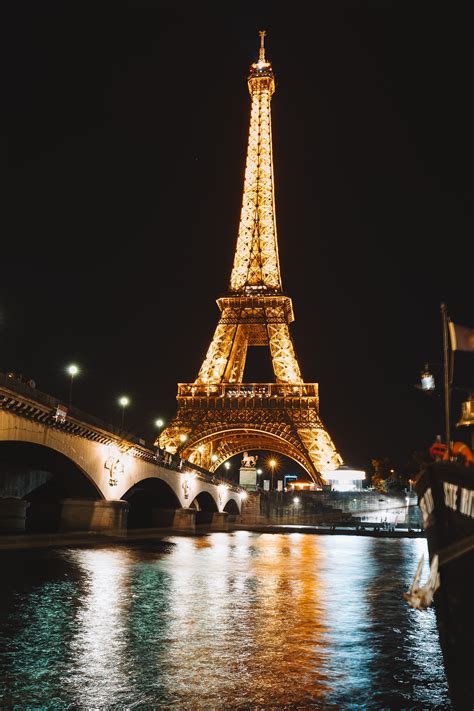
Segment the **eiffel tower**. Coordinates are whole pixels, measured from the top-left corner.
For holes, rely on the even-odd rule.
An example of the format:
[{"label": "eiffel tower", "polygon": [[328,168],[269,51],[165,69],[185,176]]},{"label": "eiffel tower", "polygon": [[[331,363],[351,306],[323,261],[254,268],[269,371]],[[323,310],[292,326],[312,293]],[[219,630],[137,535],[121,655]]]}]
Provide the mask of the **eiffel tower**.
[{"label": "eiffel tower", "polygon": [[[194,383],[178,383],[177,414],[157,439],[157,444],[213,472],[228,458],[246,450],[268,450],[281,453],[298,462],[316,483],[323,483],[322,473],[336,468],[343,462],[319,416],[318,384],[303,381],[288,326],[294,320],[292,300],[283,293],[279,261],[275,212],[271,119],[271,99],[276,87],[272,67],[265,57],[265,32],[261,31],[258,61],[251,65],[248,85],[251,98],[251,111],[242,207],[235,255],[228,293],[217,300],[221,315],[206,356]],[[248,347],[269,347],[275,379],[274,383],[243,383]]]}]

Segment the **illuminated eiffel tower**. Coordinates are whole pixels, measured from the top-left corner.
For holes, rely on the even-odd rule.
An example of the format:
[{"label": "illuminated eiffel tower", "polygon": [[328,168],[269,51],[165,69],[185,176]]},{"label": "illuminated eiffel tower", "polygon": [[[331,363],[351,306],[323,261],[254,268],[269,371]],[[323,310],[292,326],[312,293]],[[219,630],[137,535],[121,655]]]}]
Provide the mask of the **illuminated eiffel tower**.
[{"label": "illuminated eiffel tower", "polygon": [[[212,471],[230,457],[245,450],[268,450],[284,454],[297,461],[317,483],[321,483],[323,471],[335,468],[343,462],[319,416],[318,384],[303,382],[288,326],[294,320],[292,300],[282,292],[276,228],[270,106],[275,84],[272,67],[265,57],[264,32],[260,32],[261,41],[258,61],[251,65],[248,85],[251,97],[251,112],[242,208],[235,255],[228,294],[217,299],[221,315],[206,356],[194,383],[178,385],[177,414],[159,437],[160,446]],[[242,383],[248,346],[269,347],[275,378],[274,383]]]}]

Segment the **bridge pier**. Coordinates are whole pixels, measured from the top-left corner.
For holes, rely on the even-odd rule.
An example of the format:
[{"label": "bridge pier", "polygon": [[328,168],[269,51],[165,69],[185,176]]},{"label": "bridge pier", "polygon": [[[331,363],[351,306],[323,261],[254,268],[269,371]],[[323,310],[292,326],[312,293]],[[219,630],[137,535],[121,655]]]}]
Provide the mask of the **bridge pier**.
[{"label": "bridge pier", "polygon": [[228,514],[227,512],[197,511],[196,524],[203,525],[210,530],[223,531],[228,531]]},{"label": "bridge pier", "polygon": [[191,508],[166,509],[154,508],[152,512],[152,519],[155,526],[177,529],[177,530],[194,532],[195,528],[196,510]]},{"label": "bridge pier", "polygon": [[12,533],[23,532],[25,531],[26,511],[30,504],[26,500],[11,496],[0,498],[0,533]]},{"label": "bridge pier", "polygon": [[96,531],[125,530],[127,527],[127,515],[129,507],[128,502],[121,500],[114,500],[64,499],[62,502],[62,507],[59,527],[60,531]]}]

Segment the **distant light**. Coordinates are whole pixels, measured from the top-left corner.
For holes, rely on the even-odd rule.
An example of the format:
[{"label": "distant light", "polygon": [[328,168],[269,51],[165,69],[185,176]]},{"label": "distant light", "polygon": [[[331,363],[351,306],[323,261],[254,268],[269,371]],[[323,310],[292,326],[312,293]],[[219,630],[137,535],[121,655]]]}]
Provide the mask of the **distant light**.
[{"label": "distant light", "polygon": [[429,370],[427,364],[421,374],[421,389],[428,392],[435,390],[435,380],[433,374]]},{"label": "distant light", "polygon": [[181,434],[179,437],[181,443],[185,442],[188,438],[186,434]]},{"label": "distant light", "polygon": [[214,453],[211,457],[212,462],[216,462],[218,458],[219,457],[215,454]]},{"label": "distant light", "polygon": [[247,492],[243,491],[241,492],[240,493],[240,497],[241,501],[247,500],[248,496]]},{"label": "distant light", "polygon": [[270,467],[272,467],[272,468],[276,466],[276,461],[273,459],[272,458],[269,462]]},{"label": "distant light", "polygon": [[224,465],[227,470],[229,469],[231,465],[230,464],[229,462],[225,462]]},{"label": "distant light", "polygon": [[366,479],[365,471],[347,468],[343,465],[331,470],[323,470],[321,473],[326,482],[331,485],[333,491],[354,491],[362,489],[362,481]]},{"label": "distant light", "polygon": [[262,469],[258,469],[257,468],[256,473],[260,475],[261,473],[262,475]]},{"label": "distant light", "polygon": [[77,365],[73,364],[72,364],[68,366],[67,371],[69,375],[74,376],[79,373],[79,369]]},{"label": "distant light", "polygon": [[123,407],[128,406],[130,402],[129,398],[125,396],[122,396],[119,400],[119,404]]},{"label": "distant light", "polygon": [[155,420],[155,425],[156,427],[161,428],[163,426],[164,422],[162,419],[159,419]]},{"label": "distant light", "polygon": [[198,452],[202,454],[204,450],[204,446],[203,445],[199,445],[198,450]]},{"label": "distant light", "polygon": [[297,504],[298,504],[300,500],[299,497],[294,497],[293,500],[294,503]]}]

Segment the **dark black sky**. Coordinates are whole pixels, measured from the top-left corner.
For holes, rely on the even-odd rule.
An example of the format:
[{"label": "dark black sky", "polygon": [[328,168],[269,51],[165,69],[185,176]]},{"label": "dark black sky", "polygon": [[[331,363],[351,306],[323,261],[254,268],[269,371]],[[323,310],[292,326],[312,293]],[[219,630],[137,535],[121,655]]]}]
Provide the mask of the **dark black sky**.
[{"label": "dark black sky", "polygon": [[[378,3],[316,4],[311,16],[300,8],[235,11],[173,8],[151,3],[68,10],[59,4],[23,5],[3,15],[3,107],[8,127],[2,141],[8,160],[7,187],[3,194],[0,299],[0,370],[23,371],[35,379],[39,389],[67,399],[66,365],[74,360],[83,368],[74,385],[75,405],[113,423],[119,420],[118,396],[125,393],[132,399],[126,422],[137,434],[152,438],[154,417],[170,418],[175,408],[176,383],[194,381],[220,314],[214,299],[227,290],[239,218],[249,113],[246,75],[258,52],[258,29],[267,29],[267,55],[273,63],[278,88],[272,103],[278,232],[284,290],[293,298],[296,320],[291,330],[304,378],[320,384],[321,416],[347,463],[368,468],[371,457],[388,455],[401,465],[415,448],[426,448],[441,429],[442,400],[425,396],[414,388],[423,362],[441,363],[440,303],[445,300],[453,322],[472,326],[472,21],[460,4]],[[457,376],[472,386],[472,354],[460,354]]]}]

